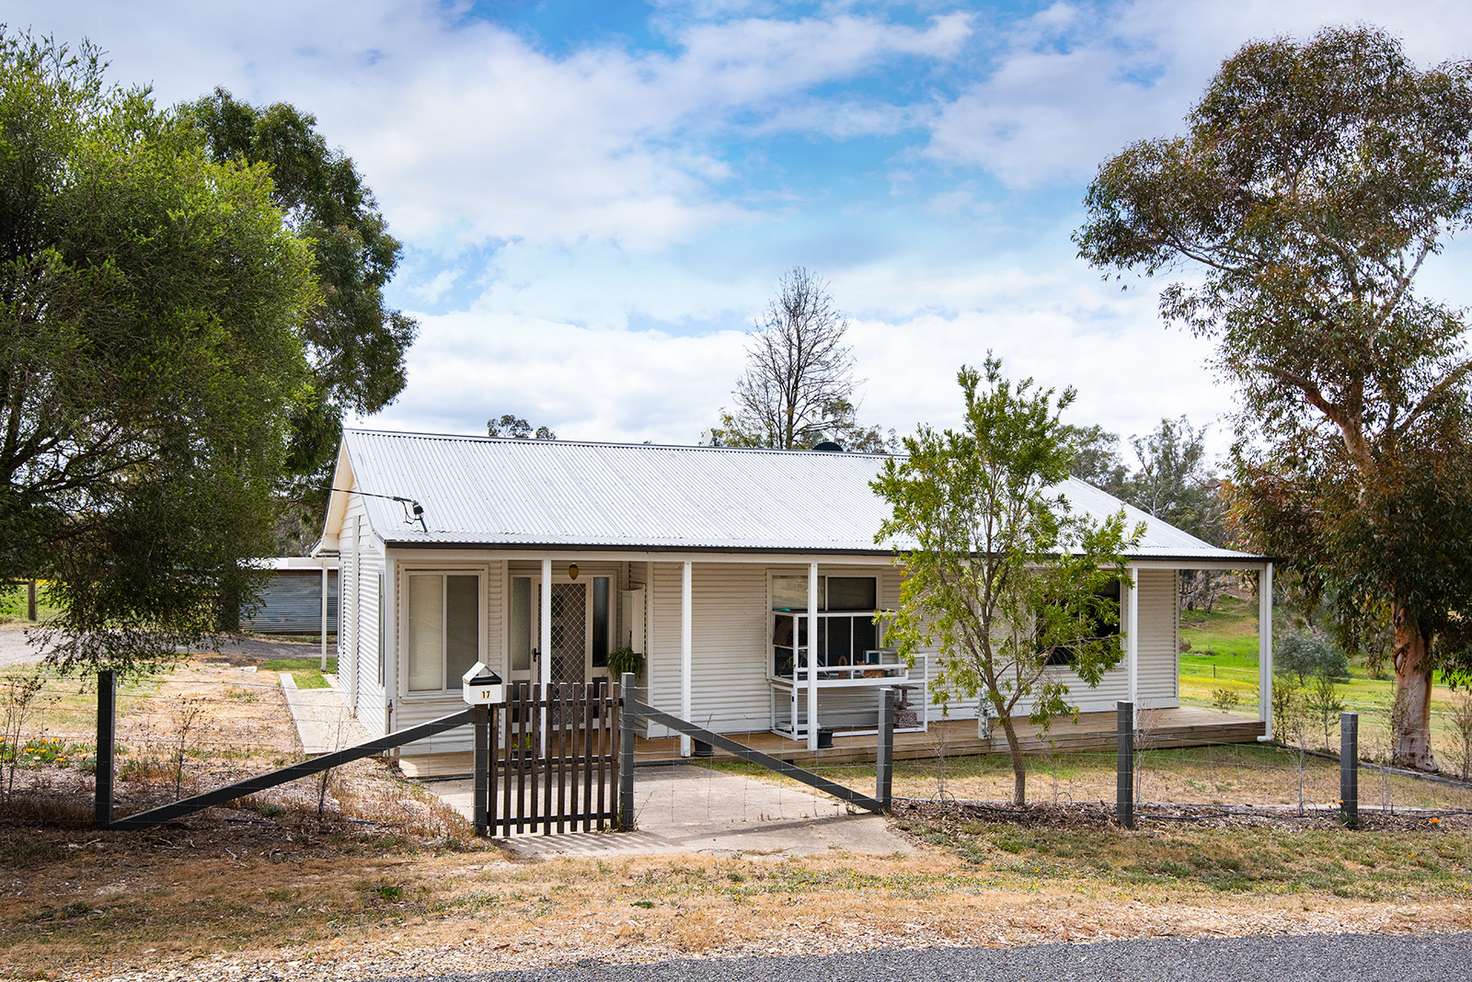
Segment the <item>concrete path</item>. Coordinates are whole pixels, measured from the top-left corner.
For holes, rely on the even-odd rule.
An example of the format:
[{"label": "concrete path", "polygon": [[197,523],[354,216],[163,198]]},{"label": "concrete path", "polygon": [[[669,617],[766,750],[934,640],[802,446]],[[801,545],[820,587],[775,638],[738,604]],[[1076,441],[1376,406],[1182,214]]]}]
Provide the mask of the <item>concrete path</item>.
[{"label": "concrete path", "polygon": [[1012,948],[967,948],[893,949],[838,955],[668,961],[649,965],[582,964],[537,971],[471,973],[422,971],[378,979],[383,982],[628,982],[866,982],[877,979],[927,980],[931,982],[1065,980],[1129,980],[1139,982],[1217,982],[1226,978],[1243,982],[1323,982],[1330,979],[1391,979],[1401,982],[1466,979],[1472,960],[1472,934],[1413,935],[1399,936],[1348,934],[1203,938],[1140,939],[1083,944],[1057,944]]},{"label": "concrete path", "polygon": [[297,729],[299,739],[306,754],[317,755],[344,748],[367,740],[369,736],[359,721],[353,718],[344,693],[335,687],[308,689],[298,689],[291,674],[283,671],[280,676],[283,693]]},{"label": "concrete path", "polygon": [[[868,854],[909,853],[914,847],[890,831],[882,817],[865,813],[849,814],[844,805],[829,797],[797,789],[796,785],[686,765],[638,768],[636,772],[637,833],[526,834],[511,837],[506,847],[523,858],[696,852],[801,855],[836,849]],[[426,786],[468,819],[472,819],[470,780],[426,782]]]}]

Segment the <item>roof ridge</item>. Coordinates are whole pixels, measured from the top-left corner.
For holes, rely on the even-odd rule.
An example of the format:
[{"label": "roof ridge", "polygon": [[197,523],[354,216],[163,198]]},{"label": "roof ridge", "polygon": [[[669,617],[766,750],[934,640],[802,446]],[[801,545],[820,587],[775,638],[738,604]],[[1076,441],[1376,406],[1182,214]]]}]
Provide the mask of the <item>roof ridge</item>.
[{"label": "roof ridge", "polygon": [[869,451],[831,451],[791,448],[732,447],[692,444],[564,439],[544,440],[471,434],[442,433],[377,429],[364,427],[344,427],[344,433],[387,437],[533,446],[584,446],[619,449],[697,451],[777,455],[827,456],[850,458],[874,458],[899,457],[904,455]]}]

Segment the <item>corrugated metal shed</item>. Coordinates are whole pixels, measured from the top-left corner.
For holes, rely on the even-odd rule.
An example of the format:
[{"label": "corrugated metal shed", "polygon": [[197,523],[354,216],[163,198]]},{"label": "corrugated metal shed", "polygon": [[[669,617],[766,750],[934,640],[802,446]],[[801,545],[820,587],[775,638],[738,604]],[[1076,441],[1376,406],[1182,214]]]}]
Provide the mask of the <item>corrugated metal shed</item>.
[{"label": "corrugated metal shed", "polygon": [[[862,454],[503,439],[348,429],[344,437],[346,453],[359,490],[411,498],[422,503],[428,532],[406,521],[401,503],[365,496],[366,511],[375,532],[387,542],[406,545],[425,544],[811,552],[885,553],[873,540],[888,508],[868,487],[885,458]],[[1062,489],[1075,509],[1102,517],[1124,507],[1131,520],[1145,521],[1148,530],[1136,556],[1209,560],[1254,559],[1248,554],[1217,548],[1083,483],[1070,480]]]},{"label": "corrugated metal shed", "polygon": [[[241,624],[244,629],[264,633],[315,634],[321,630],[321,565],[315,570],[291,567],[276,567],[262,588],[258,602],[241,606]],[[327,629],[330,634],[336,632],[338,608],[337,586],[338,570],[334,568],[329,571]]]}]

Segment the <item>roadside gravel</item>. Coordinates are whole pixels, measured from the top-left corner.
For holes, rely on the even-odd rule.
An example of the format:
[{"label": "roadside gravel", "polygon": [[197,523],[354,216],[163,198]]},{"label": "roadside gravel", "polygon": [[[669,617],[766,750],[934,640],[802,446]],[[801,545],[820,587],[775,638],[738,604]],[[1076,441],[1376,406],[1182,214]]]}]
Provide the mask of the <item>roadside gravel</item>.
[{"label": "roadside gravel", "polygon": [[990,948],[946,947],[898,948],[833,955],[800,955],[674,960],[639,964],[626,961],[634,952],[621,951],[619,964],[602,962],[590,951],[567,950],[565,967],[496,972],[435,969],[435,963],[463,966],[468,961],[494,965],[496,952],[475,953],[474,941],[440,951],[386,952],[369,962],[282,961],[269,964],[241,962],[227,955],[178,966],[110,977],[109,982],[182,982],[206,978],[239,982],[578,982],[867,982],[878,979],[923,979],[927,982],[1069,980],[1112,982],[1321,982],[1325,979],[1393,979],[1397,982],[1435,982],[1467,979],[1472,959],[1472,933],[1403,935],[1353,934],[1260,935],[1234,938],[1148,938],[1089,943]]},{"label": "roadside gravel", "polygon": [[391,977],[393,982],[593,982],[639,980],[658,982],[859,982],[877,979],[925,979],[934,982],[981,979],[1004,982],[1042,979],[1141,980],[1272,982],[1320,982],[1328,978],[1392,978],[1400,982],[1466,979],[1472,966],[1472,934],[1391,936],[1350,934],[1245,937],[1226,939],[1141,939],[1085,944],[1060,944],[1008,949],[940,948],[883,951],[812,957],[682,960],[643,966],[591,965],[531,972],[480,974],[414,974]]}]

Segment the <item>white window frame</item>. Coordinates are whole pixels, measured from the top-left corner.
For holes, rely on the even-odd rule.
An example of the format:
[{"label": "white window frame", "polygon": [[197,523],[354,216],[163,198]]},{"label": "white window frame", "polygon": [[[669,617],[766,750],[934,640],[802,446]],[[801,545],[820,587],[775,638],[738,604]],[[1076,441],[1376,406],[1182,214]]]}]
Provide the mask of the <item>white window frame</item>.
[{"label": "white window frame", "polygon": [[[829,593],[827,581],[831,578],[858,579],[871,579],[874,583],[874,591],[876,603],[875,612],[882,611],[880,574],[867,572],[820,573],[820,613],[829,611],[828,600]],[[791,572],[784,568],[767,568],[765,613],[772,613],[774,595],[773,582],[776,577],[801,578],[805,583],[807,575],[806,571]]]},{"label": "white window frame", "polygon": [[[447,622],[442,624],[440,667],[442,688],[437,690],[413,690],[409,688],[410,671],[409,660],[411,656],[408,645],[410,622],[409,595],[409,578],[415,576],[475,576],[477,580],[477,605],[478,617],[477,660],[487,664],[488,636],[487,568],[481,565],[465,566],[427,564],[403,567],[400,593],[403,597],[401,627],[397,627],[400,637],[396,648],[403,653],[399,673],[399,698],[410,701],[441,700],[450,695],[460,696],[459,679],[451,680],[446,678],[447,673],[444,634]],[[442,586],[442,603],[447,603],[448,591]]]}]

